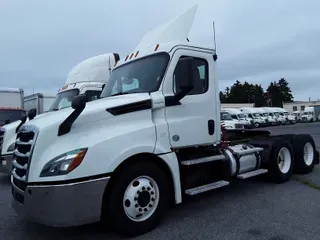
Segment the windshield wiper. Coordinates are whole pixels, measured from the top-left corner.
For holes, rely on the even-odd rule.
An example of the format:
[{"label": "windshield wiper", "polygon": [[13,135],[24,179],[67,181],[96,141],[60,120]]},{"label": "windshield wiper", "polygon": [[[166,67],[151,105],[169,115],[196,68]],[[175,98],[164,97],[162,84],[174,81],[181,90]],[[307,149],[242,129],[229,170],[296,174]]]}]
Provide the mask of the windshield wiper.
[{"label": "windshield wiper", "polygon": [[129,94],[128,92],[120,92],[116,93],[109,96],[116,96],[120,95]]},{"label": "windshield wiper", "polygon": [[52,108],[54,109],[51,109],[51,111],[58,111],[60,109],[56,108]]}]

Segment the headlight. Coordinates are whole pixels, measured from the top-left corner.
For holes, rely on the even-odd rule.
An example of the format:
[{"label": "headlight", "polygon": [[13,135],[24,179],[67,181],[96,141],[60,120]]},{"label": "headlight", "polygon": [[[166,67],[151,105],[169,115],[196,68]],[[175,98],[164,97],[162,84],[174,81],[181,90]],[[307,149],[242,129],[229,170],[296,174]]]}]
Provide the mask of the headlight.
[{"label": "headlight", "polygon": [[69,173],[79,166],[84,158],[87,151],[87,148],[80,148],[82,149],[77,149],[63,154],[56,157],[48,162],[43,168],[40,174],[40,177],[56,176],[60,175],[64,175]]},{"label": "headlight", "polygon": [[8,147],[7,152],[11,152],[14,151],[15,147],[15,143],[13,143]]}]

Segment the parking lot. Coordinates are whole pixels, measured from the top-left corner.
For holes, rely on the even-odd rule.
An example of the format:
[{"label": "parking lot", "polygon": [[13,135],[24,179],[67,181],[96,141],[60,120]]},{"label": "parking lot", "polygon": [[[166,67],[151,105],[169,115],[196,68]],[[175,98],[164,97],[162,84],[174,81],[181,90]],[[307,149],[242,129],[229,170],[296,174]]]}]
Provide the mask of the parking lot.
[{"label": "parking lot", "polygon": [[[320,189],[320,167],[317,166],[312,174],[305,176],[296,176],[289,182],[279,185],[256,180],[238,181],[230,186],[204,195],[191,198],[182,204],[171,209],[163,223],[155,230],[136,239],[209,239],[248,240],[252,239],[267,240],[285,240],[320,239]],[[19,219],[11,208],[11,196],[9,178],[0,175],[0,239],[11,240],[21,239],[25,240],[52,239],[116,239],[120,237],[110,233],[106,226],[95,224],[76,228],[58,229],[46,227]],[[273,127],[269,129],[272,133],[309,133],[314,137],[318,150],[320,150],[320,123],[312,123]]]}]

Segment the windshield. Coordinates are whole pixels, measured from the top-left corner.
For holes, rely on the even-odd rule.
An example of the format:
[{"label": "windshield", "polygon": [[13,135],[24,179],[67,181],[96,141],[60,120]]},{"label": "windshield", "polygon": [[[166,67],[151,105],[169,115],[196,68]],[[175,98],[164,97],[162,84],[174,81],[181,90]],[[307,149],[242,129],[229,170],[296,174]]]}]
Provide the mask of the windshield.
[{"label": "windshield", "polygon": [[156,91],[160,86],[169,58],[168,55],[163,53],[164,54],[158,54],[143,58],[129,63],[119,67],[113,70],[108,83],[104,89],[101,94],[101,98],[117,95],[133,93],[148,93]]},{"label": "windshield", "polygon": [[253,113],[253,116],[256,118],[260,118],[261,117],[259,113]]},{"label": "windshield", "polygon": [[226,112],[221,112],[220,115],[220,119],[223,120],[232,120],[232,118],[230,114]]},{"label": "windshield", "polygon": [[13,122],[21,119],[22,114],[26,111],[22,110],[11,110],[4,109],[0,110],[0,126],[3,126],[5,124],[6,120],[10,120],[10,122]]},{"label": "windshield", "polygon": [[277,117],[279,117],[279,113],[277,112],[276,112],[273,114]]},{"label": "windshield", "polygon": [[268,113],[264,113],[262,114],[264,117],[268,117],[270,115]]},{"label": "windshield", "polygon": [[284,115],[287,116],[290,114],[288,112],[284,112]]},{"label": "windshield", "polygon": [[65,91],[57,94],[49,110],[50,111],[54,111],[69,107],[71,107],[71,105],[73,98],[79,94],[79,89],[70,89],[72,90]]},{"label": "windshield", "polygon": [[245,118],[247,117],[242,113],[240,114],[238,114],[238,118],[242,118],[240,119]]}]

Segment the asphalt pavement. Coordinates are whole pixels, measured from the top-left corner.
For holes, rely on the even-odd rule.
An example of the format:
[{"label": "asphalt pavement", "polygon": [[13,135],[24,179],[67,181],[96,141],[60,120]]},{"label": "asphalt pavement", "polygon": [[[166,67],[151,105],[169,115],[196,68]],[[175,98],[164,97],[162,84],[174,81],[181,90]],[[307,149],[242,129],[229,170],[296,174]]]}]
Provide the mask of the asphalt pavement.
[{"label": "asphalt pavement", "polygon": [[[172,208],[163,222],[156,230],[135,239],[168,239],[213,240],[249,240],[253,239],[266,240],[320,240],[320,227],[319,223],[320,215],[320,167],[316,167],[312,174],[295,176],[290,182],[282,184],[274,184],[254,179],[238,181],[227,187],[199,196],[191,198],[182,204]],[[73,228],[58,229],[27,222],[17,216],[11,208],[11,197],[10,186],[8,177],[0,176],[0,239],[9,240],[27,240],[76,239],[80,240],[85,239],[119,239],[119,236],[110,233],[107,226],[96,224]],[[272,133],[309,133],[314,137],[318,149],[320,149],[320,123],[311,123],[309,124],[299,124],[269,128]]]}]

